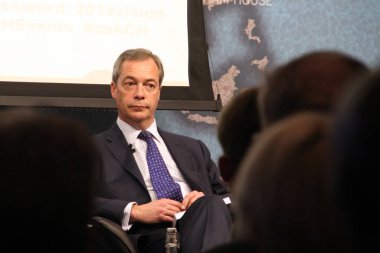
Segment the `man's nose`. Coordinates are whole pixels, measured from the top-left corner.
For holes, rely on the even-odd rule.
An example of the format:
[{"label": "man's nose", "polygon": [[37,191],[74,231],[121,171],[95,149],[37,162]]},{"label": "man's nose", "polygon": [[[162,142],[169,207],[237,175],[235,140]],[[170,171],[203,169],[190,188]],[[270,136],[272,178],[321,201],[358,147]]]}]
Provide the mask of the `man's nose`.
[{"label": "man's nose", "polygon": [[138,97],[143,97],[145,96],[144,92],[144,88],[142,83],[138,83],[135,90],[135,96]]}]

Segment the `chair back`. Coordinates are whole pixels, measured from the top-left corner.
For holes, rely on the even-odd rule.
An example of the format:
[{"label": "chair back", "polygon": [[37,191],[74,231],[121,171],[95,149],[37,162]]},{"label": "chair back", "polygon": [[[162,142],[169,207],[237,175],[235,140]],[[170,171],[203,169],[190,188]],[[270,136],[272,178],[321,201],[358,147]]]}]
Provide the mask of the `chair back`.
[{"label": "chair back", "polygon": [[138,253],[134,245],[126,233],[121,227],[120,225],[114,222],[109,219],[102,217],[96,216],[92,217],[88,225],[89,230],[90,228],[90,233],[89,252],[94,253]]}]

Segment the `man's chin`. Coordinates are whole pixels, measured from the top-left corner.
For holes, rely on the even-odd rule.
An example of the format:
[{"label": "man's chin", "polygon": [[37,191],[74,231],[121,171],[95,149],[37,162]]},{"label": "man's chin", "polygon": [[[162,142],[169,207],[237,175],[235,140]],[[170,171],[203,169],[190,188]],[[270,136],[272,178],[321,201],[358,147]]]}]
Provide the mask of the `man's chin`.
[{"label": "man's chin", "polygon": [[140,122],[148,119],[149,117],[148,113],[145,111],[134,111],[132,112],[128,115],[133,121]]}]

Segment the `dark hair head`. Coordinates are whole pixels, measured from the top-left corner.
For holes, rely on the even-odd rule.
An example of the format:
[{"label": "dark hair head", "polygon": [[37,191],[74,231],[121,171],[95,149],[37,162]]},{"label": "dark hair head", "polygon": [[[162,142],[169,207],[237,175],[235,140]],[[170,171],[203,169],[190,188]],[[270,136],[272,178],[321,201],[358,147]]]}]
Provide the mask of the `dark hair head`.
[{"label": "dark hair head", "polygon": [[331,198],[331,185],[330,118],[323,113],[311,112],[302,112],[282,119],[263,130],[249,150],[242,163],[234,190],[237,218],[236,229],[239,238],[253,240],[263,247],[264,252],[339,252],[334,247],[341,246],[337,239],[339,234],[335,222],[335,214]]},{"label": "dark hair head", "polygon": [[344,86],[352,79],[369,70],[362,62],[348,55],[334,51],[318,51],[303,55],[274,70],[267,78],[266,86],[262,95],[263,103],[262,113],[265,125],[269,124],[282,118],[292,113],[307,110],[330,111],[333,107]]},{"label": "dark hair head", "polygon": [[[358,246],[358,252],[379,252],[380,246],[380,234],[378,231],[380,224],[379,212],[380,214],[380,207],[378,203],[380,199],[379,168],[380,134],[380,116],[379,112],[380,104],[380,69],[375,72],[359,80],[347,90],[337,107],[337,115],[333,133],[333,139],[336,155],[336,178],[337,184],[336,191],[337,203],[351,230],[355,246]],[[364,248],[369,248],[376,247],[375,251],[365,251]]]},{"label": "dark hair head", "polygon": [[12,249],[15,249],[15,243],[20,248],[25,247],[40,252],[81,252],[84,246],[87,222],[91,214],[93,190],[92,182],[97,152],[87,129],[79,123],[71,119],[55,115],[47,115],[27,110],[11,110],[0,112],[0,149],[1,159],[0,182],[0,214],[3,218],[2,227],[6,241],[12,242]]},{"label": "dark hair head", "polygon": [[251,141],[251,136],[259,132],[261,128],[259,120],[258,105],[257,106],[258,87],[251,87],[242,91],[237,95],[223,108],[219,116],[218,121],[217,132],[218,138],[224,153],[227,156],[237,165],[238,165],[245,153]]}]

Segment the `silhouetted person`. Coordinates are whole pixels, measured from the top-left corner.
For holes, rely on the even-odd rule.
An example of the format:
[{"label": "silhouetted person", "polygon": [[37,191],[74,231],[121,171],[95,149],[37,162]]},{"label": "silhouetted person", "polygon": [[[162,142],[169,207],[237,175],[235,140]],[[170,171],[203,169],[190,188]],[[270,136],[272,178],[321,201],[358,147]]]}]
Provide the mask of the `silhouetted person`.
[{"label": "silhouetted person", "polygon": [[298,113],[278,121],[262,131],[260,135],[248,152],[241,165],[234,190],[237,213],[237,221],[236,225],[237,237],[254,242],[262,253],[283,253],[308,252],[312,253],[343,252],[342,237],[337,225],[335,208],[331,198],[331,181],[330,118],[322,113],[310,112]]},{"label": "silhouetted person", "polygon": [[[255,135],[259,133],[261,129],[257,102],[259,87],[255,86],[244,89],[240,93],[233,97],[231,101],[227,105],[223,107],[218,119],[217,132],[219,141],[222,147],[223,153],[219,159],[219,167],[222,178],[228,185],[231,191],[233,189],[235,178],[238,174],[239,166],[251,144],[252,141]],[[230,242],[208,250],[206,253],[242,252],[256,252],[256,246],[250,241],[242,240],[235,238],[234,228],[231,234]],[[233,212],[234,202],[231,207]],[[235,200],[232,196],[232,203]],[[230,193],[233,196],[233,192]]]},{"label": "silhouetted person", "polygon": [[352,244],[355,253],[369,253],[380,252],[380,207],[379,203],[380,199],[379,168],[380,134],[380,69],[376,72],[352,83],[338,104],[337,117],[334,127],[333,136],[336,159],[336,194],[339,210],[346,225],[347,237],[347,244]]},{"label": "silhouetted person", "polygon": [[0,241],[2,249],[12,252],[41,252],[45,253],[62,252],[76,252],[81,253],[85,252],[87,241],[87,230],[86,225],[91,215],[92,209],[93,189],[92,185],[93,175],[97,153],[93,142],[86,128],[75,121],[57,116],[40,114],[27,110],[9,110],[0,112],[0,154],[1,158],[0,181],[0,216],[2,217],[1,228],[3,232]]},{"label": "silhouetted person", "polygon": [[253,139],[255,134],[259,133],[261,129],[260,122],[260,118],[258,108],[258,97],[259,87],[255,86],[243,90],[235,96],[232,99],[227,105],[222,108],[218,120],[217,131],[218,139],[223,151],[223,153],[219,159],[219,167],[222,178],[226,182],[232,187],[233,182],[238,171],[238,167]]}]

